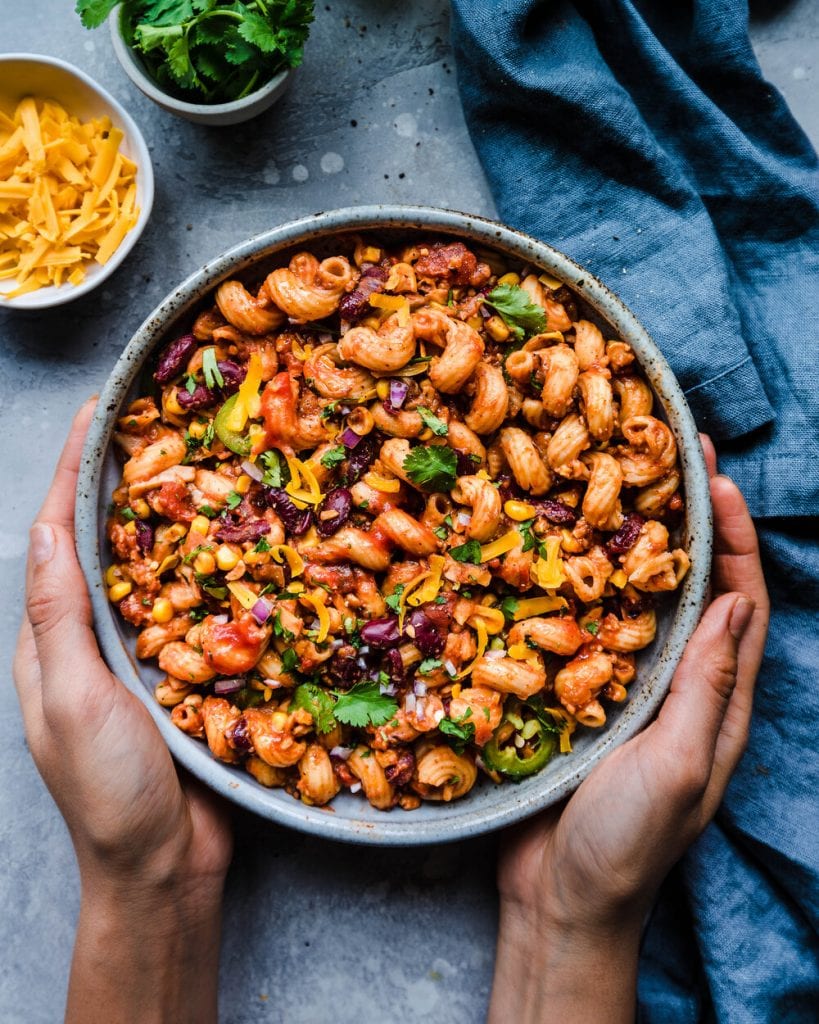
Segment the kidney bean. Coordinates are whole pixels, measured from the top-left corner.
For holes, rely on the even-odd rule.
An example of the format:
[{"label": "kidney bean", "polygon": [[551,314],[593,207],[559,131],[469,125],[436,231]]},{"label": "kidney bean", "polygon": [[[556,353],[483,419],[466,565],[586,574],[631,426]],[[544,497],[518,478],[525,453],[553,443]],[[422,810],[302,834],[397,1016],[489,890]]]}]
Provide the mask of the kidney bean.
[{"label": "kidney bean", "polygon": [[369,646],[379,648],[387,648],[398,642],[400,635],[398,628],[398,619],[394,615],[380,619],[373,619],[369,621],[361,628],[360,633],[362,641]]},{"label": "kidney bean", "polygon": [[386,780],[396,787],[401,787],[409,783],[415,769],[415,756],[411,748],[405,747],[401,747],[396,750],[397,758],[395,763],[384,768]]},{"label": "kidney bean", "polygon": [[445,639],[423,609],[416,609],[411,614],[407,623],[412,629],[412,634],[405,628],[408,637],[425,657],[434,657],[441,653],[445,645]]},{"label": "kidney bean", "polygon": [[203,384],[198,384],[192,393],[185,388],[179,388],[176,393],[176,397],[179,404],[185,411],[196,411],[211,407],[219,402],[219,396],[217,392],[208,388]]},{"label": "kidney bean", "polygon": [[268,505],[276,511],[285,527],[288,531],[296,535],[302,535],[308,530],[312,522],[312,514],[310,509],[299,510],[282,488],[264,487],[264,492]]},{"label": "kidney bean", "polygon": [[372,434],[367,434],[348,455],[347,481],[350,485],[358,481],[364,474],[375,460],[380,449],[380,439]]},{"label": "kidney bean", "polygon": [[553,499],[543,499],[533,502],[534,506],[548,519],[552,522],[558,524],[572,526],[576,523],[577,515],[575,511],[561,501]]},{"label": "kidney bean", "polygon": [[622,554],[628,551],[636,542],[645,521],[638,513],[629,513],[621,526],[606,544],[608,554]]},{"label": "kidney bean", "polygon": [[215,535],[217,540],[229,543],[242,543],[248,541],[257,541],[270,532],[271,524],[264,519],[256,519],[237,524],[226,522],[218,529]]},{"label": "kidney bean", "polygon": [[163,385],[168,383],[179,375],[198,345],[196,338],[190,333],[172,341],[161,353],[158,360],[157,369],[154,374],[154,378],[158,383]]},{"label": "kidney bean", "polygon": [[[328,537],[335,533],[349,518],[352,505],[352,499],[350,491],[345,488],[336,488],[328,493],[316,512],[316,530],[321,537]],[[334,517],[327,519],[322,518],[322,512],[331,512],[337,513]]]},{"label": "kidney bean", "polygon": [[247,372],[247,368],[229,360],[217,361],[217,366],[223,377],[224,383],[221,389],[225,395],[230,395],[236,392],[246,376]]}]

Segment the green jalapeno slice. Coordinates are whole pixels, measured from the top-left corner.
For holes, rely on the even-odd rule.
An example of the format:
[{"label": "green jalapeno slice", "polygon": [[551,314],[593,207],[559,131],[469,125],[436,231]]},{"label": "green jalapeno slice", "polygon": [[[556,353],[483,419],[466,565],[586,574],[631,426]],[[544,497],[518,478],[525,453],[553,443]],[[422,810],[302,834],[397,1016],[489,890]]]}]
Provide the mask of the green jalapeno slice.
[{"label": "green jalapeno slice", "polygon": [[227,422],[239,396],[234,393],[221,407],[214,420],[214,430],[218,438],[228,449],[241,456],[249,457],[251,450],[251,439],[228,428]]},{"label": "green jalapeno slice", "polygon": [[546,728],[534,708],[525,702],[512,701],[507,704],[502,720],[483,750],[482,756],[487,767],[513,779],[519,779],[535,773],[544,767],[556,751],[557,738],[554,732]]}]

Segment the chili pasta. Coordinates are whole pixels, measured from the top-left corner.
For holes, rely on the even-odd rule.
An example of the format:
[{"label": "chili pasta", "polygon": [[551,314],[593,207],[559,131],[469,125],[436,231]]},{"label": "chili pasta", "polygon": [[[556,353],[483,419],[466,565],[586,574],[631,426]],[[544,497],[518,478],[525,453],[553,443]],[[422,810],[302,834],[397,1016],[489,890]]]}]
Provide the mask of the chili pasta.
[{"label": "chili pasta", "polygon": [[152,391],[134,400],[117,422],[115,441],[125,463],[106,527],[114,560],[105,574],[110,598],[138,632],[136,657],[155,660],[164,675],[154,692],[179,729],[206,742],[214,756],[312,805],[325,806],[344,788],[383,810],[462,798],[482,774],[497,783],[538,772],[558,752],[569,753],[574,730],[604,726],[607,704],[622,702],[635,675],[635,654],[655,639],[655,594],[677,588],[689,567],[688,555],[672,541],[683,510],[675,437],[654,411],[653,397],[629,346],[584,317],[573,292],[547,275],[445,238],[392,251],[373,238],[360,238],[324,259],[303,251],[253,285],[226,280],[184,333],[159,352]]}]

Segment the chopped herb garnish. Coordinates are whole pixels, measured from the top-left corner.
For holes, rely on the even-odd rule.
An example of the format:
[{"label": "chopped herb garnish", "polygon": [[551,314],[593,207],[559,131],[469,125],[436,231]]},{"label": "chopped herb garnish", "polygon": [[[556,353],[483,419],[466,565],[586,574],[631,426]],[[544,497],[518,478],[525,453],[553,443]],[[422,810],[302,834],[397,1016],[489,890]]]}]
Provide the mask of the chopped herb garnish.
[{"label": "chopped herb garnish", "polygon": [[208,614],[208,610],[206,606],[200,606],[189,610],[188,614],[190,619],[194,623],[201,622]]},{"label": "chopped herb garnish", "polygon": [[196,380],[194,376],[190,374],[186,376],[185,383],[185,388],[189,395],[193,395],[196,389],[197,385]]},{"label": "chopped herb garnish", "polygon": [[518,608],[519,604],[519,600],[511,596],[507,596],[500,602],[500,609],[503,613],[506,620],[509,621],[514,621],[514,615]]},{"label": "chopped herb garnish", "polygon": [[473,539],[468,541],[464,544],[450,549],[449,553],[454,560],[461,562],[466,562],[474,564],[480,564],[481,560],[481,548],[480,543]]},{"label": "chopped herb garnish", "polygon": [[326,405],[322,410],[320,415],[322,419],[329,419],[335,412],[340,400],[333,400]]},{"label": "chopped herb garnish", "polygon": [[314,683],[303,683],[294,690],[293,701],[293,707],[307,710],[313,717],[318,732],[327,733],[332,731],[336,724],[336,718],[334,714],[334,702],[328,693]]},{"label": "chopped herb garnish", "polygon": [[242,496],[234,490],[229,493],[226,500],[227,509],[234,510],[242,503]]},{"label": "chopped herb garnish", "polygon": [[405,588],[405,584],[397,584],[393,593],[384,599],[388,608],[397,614],[400,609],[400,600]]},{"label": "chopped herb garnish", "polygon": [[298,669],[300,662],[298,656],[293,648],[286,648],[282,654],[281,660],[283,672],[284,671],[288,673]]},{"label": "chopped herb garnish", "polygon": [[599,621],[595,620],[591,620],[585,624],[585,630],[594,636],[598,635],[600,625]]},{"label": "chopped herb garnish", "polygon": [[446,302],[447,306],[454,306],[454,293],[452,288],[449,288],[448,291],[447,298]]},{"label": "chopped herb garnish", "polygon": [[218,516],[219,512],[210,506],[206,504],[199,508],[198,512],[203,515],[207,518],[212,519]]},{"label": "chopped herb garnish", "polygon": [[457,456],[451,448],[444,446],[436,446],[432,447],[418,446],[411,451],[404,460],[403,469],[412,482],[427,490],[448,492],[455,486],[457,471]]},{"label": "chopped herb garnish", "polygon": [[422,675],[426,675],[441,667],[443,663],[440,659],[430,657],[422,660],[418,667],[417,672]]},{"label": "chopped herb garnish", "polygon": [[380,692],[379,684],[371,680],[355,684],[349,691],[332,691],[338,699],[333,710],[336,719],[346,724],[358,727],[385,725],[396,713],[399,707],[394,699]]},{"label": "chopped herb garnish", "polygon": [[320,461],[323,466],[330,469],[334,469],[347,458],[347,449],[342,445],[338,445],[324,453],[321,457]]},{"label": "chopped herb garnish", "polygon": [[436,436],[446,436],[448,433],[448,425],[441,419],[433,414],[431,410],[423,406],[419,406],[416,410],[420,416],[423,422],[432,432]]},{"label": "chopped herb garnish", "polygon": [[517,285],[497,285],[486,297],[485,302],[496,310],[518,340],[546,329],[546,316],[543,308],[532,302],[527,292]]},{"label": "chopped herb garnish", "polygon": [[209,347],[203,351],[202,360],[202,368],[206,386],[210,389],[224,386],[224,379],[217,363],[215,348]]},{"label": "chopped herb garnish", "polygon": [[127,521],[132,521],[136,519],[136,514],[130,507],[126,507],[120,510],[120,515]]},{"label": "chopped herb garnish", "polygon": [[228,593],[227,589],[215,576],[195,572],[194,577],[196,581],[202,588],[207,593],[218,600],[226,600]]},{"label": "chopped herb garnish", "polygon": [[475,725],[471,722],[465,721],[471,714],[471,709],[459,720],[454,720],[448,717],[442,718],[438,724],[439,731],[447,737],[449,743],[457,752],[461,752],[464,748],[475,736]]},{"label": "chopped herb garnish", "polygon": [[262,536],[259,540],[255,546],[254,551],[260,553],[268,552],[271,550],[271,546],[266,538]]},{"label": "chopped herb garnish", "polygon": [[279,488],[283,487],[282,468],[282,464],[280,454],[275,450],[271,449],[262,453],[259,458],[264,468],[262,483],[267,486]]},{"label": "chopped herb garnish", "polygon": [[283,625],[280,611],[276,611],[273,621],[273,629],[274,635],[283,639],[286,641],[290,641],[294,639],[294,634]]},{"label": "chopped herb garnish", "polygon": [[535,538],[532,532],[532,527],[535,520],[533,519],[518,523],[518,528],[523,538],[522,552],[524,553],[534,548],[536,543]]},{"label": "chopped herb garnish", "polygon": [[433,531],[437,538],[442,541],[446,541],[449,535],[449,532],[445,526],[439,526],[435,527]]}]

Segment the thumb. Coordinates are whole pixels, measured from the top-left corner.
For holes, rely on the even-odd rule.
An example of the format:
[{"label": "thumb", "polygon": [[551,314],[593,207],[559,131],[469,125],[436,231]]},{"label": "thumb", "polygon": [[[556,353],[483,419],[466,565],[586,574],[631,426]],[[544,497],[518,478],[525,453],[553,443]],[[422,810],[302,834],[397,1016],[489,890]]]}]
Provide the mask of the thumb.
[{"label": "thumb", "polygon": [[88,659],[99,659],[99,653],[92,627],[92,614],[85,581],[75,553],[72,535],[64,526],[40,521],[31,528],[27,583],[26,611],[31,624],[43,681],[43,697],[47,697],[46,691],[59,685],[63,690],[82,683],[92,666]]},{"label": "thumb", "polygon": [[705,785],[709,779],[716,744],[729,701],[736,685],[739,644],[750,622],[755,606],[753,599],[739,593],[730,593],[721,596],[708,608],[689,643],[672,681],[671,689],[655,724],[658,740],[662,737],[667,753],[674,759],[678,773],[683,767],[696,775],[702,773]]}]

